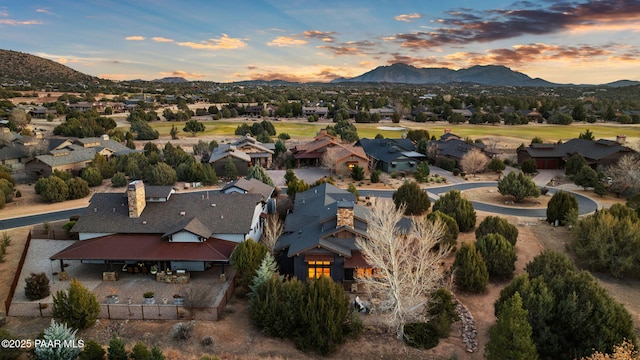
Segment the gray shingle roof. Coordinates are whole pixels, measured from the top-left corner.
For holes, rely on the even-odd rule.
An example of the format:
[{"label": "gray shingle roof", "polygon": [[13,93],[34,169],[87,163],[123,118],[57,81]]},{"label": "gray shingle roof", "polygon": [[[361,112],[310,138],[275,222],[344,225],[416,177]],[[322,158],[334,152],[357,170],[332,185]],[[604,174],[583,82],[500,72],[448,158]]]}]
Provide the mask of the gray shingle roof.
[{"label": "gray shingle roof", "polygon": [[192,193],[175,193],[165,202],[147,202],[140,218],[129,218],[128,213],[128,207],[126,193],[97,193],[92,198],[90,204],[72,230],[83,233],[148,233],[171,234],[186,228],[195,233],[200,234],[206,231],[192,219],[196,219],[212,233],[210,234],[247,234],[251,228],[254,211],[257,204],[261,202],[261,194],[232,194],[192,192]]},{"label": "gray shingle roof", "polygon": [[525,149],[532,158],[567,158],[576,153],[581,154],[585,159],[594,160],[599,160],[620,152],[633,152],[633,150],[627,147],[621,145],[615,141],[602,139],[596,141],[583,139],[574,138],[564,143],[558,144],[533,144]]},{"label": "gray shingle roof", "polygon": [[415,147],[410,139],[368,139],[360,139],[356,145],[360,145],[368,156],[384,162],[388,162],[408,158],[403,153],[415,151]]},{"label": "gray shingle roof", "polygon": [[224,186],[221,190],[224,192],[229,189],[235,187],[248,193],[261,194],[265,200],[271,197],[272,194],[275,189],[274,187],[267,185],[256,179],[250,179],[240,178]]}]

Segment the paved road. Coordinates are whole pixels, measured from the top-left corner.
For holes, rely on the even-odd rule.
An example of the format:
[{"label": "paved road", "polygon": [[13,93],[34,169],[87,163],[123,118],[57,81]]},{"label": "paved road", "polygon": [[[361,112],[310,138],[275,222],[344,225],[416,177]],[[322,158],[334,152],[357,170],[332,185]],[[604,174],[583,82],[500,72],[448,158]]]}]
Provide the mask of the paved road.
[{"label": "paved road", "polygon": [[[73,209],[34,215],[10,219],[0,220],[0,230],[32,225],[49,222],[68,219],[71,215],[79,215],[83,212],[84,208]],[[473,201],[473,205],[476,210],[505,215],[509,215],[523,217],[546,218],[546,208],[538,209],[524,208],[520,208],[508,206],[501,206]],[[443,194],[454,188],[462,191],[476,188],[487,187],[496,187],[498,182],[473,182],[469,183],[454,184],[437,187],[425,188],[433,201]],[[579,214],[587,214],[596,210],[598,206],[595,201],[587,197],[577,193],[572,193],[577,197],[579,208]],[[394,190],[376,190],[360,189],[359,194],[363,197],[369,195],[374,197],[391,198]],[[550,187],[549,193],[553,194],[558,190]]]},{"label": "paved road", "polygon": [[[520,208],[509,206],[502,206],[473,201],[473,205],[476,210],[494,213],[498,214],[525,217],[546,218],[546,208],[537,209],[527,208]],[[425,189],[429,194],[432,201],[434,201],[441,195],[454,188],[462,191],[476,188],[487,187],[496,187],[498,182],[474,182],[470,183],[466,183],[447,185],[439,187],[431,187]],[[577,193],[573,193],[576,197],[578,201],[579,211],[580,214],[587,214],[595,211],[598,206],[595,201],[587,197]],[[370,195],[376,197],[391,198],[393,190],[359,190],[359,194],[362,196]],[[553,194],[558,190],[550,188],[549,193]]]},{"label": "paved road", "polygon": [[39,224],[46,222],[50,222],[68,219],[73,215],[81,215],[85,208],[75,208],[77,209],[72,209],[53,212],[39,214],[7,219],[0,220],[0,230],[4,230],[14,228]]}]

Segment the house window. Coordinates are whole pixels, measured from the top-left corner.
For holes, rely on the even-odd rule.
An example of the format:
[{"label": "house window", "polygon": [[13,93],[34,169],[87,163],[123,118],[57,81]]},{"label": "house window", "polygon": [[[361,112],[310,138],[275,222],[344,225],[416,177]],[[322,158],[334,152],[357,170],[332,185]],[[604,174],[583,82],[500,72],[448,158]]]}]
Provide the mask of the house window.
[{"label": "house window", "polygon": [[316,279],[324,275],[330,277],[331,275],[330,271],[331,261],[308,261],[308,275],[309,279]]},{"label": "house window", "polygon": [[368,268],[357,268],[356,271],[356,278],[372,277],[379,277],[379,273],[378,269]]}]

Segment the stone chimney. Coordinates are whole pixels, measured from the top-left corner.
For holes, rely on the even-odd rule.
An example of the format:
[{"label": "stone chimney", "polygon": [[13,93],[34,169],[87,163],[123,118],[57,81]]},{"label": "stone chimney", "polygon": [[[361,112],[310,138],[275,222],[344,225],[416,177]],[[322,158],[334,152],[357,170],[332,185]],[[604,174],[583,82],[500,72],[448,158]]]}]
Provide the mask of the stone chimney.
[{"label": "stone chimney", "polygon": [[337,227],[345,226],[354,227],[354,203],[350,201],[340,201],[337,205],[338,209],[337,210]]},{"label": "stone chimney", "polygon": [[129,215],[130,218],[139,218],[143,211],[146,205],[145,193],[145,189],[144,184],[141,180],[137,180],[129,183],[127,190],[128,205]]}]

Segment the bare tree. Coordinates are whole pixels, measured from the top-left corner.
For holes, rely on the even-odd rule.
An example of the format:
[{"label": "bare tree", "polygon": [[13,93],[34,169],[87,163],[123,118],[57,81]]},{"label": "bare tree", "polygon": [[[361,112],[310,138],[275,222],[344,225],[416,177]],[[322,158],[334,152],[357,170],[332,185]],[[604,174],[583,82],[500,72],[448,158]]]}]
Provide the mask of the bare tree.
[{"label": "bare tree", "polygon": [[262,235],[261,242],[268,247],[269,252],[273,254],[273,250],[275,247],[277,240],[284,231],[284,226],[282,221],[280,217],[277,213],[267,215],[266,223]]},{"label": "bare tree", "polygon": [[383,320],[397,335],[400,340],[404,335],[404,327],[406,323],[418,320],[424,321],[424,309],[432,293],[444,284],[444,272],[439,263],[446,257],[450,249],[444,246],[437,247],[444,233],[444,225],[439,221],[434,223],[427,220],[425,216],[412,218],[412,227],[409,232],[403,232],[397,223],[403,218],[404,207],[396,208],[391,202],[383,203],[376,201],[371,210],[368,220],[367,231],[369,238],[358,237],[356,242],[365,260],[374,269],[374,273],[357,279],[367,290],[370,296],[381,300],[376,308]]},{"label": "bare tree", "polygon": [[23,109],[16,107],[12,109],[10,116],[13,121],[15,125],[20,131],[26,127],[26,125],[30,123],[30,117]]},{"label": "bare tree", "polygon": [[463,170],[474,175],[475,178],[476,173],[483,171],[486,167],[490,159],[479,149],[475,148],[466,153],[461,160],[460,164]]},{"label": "bare tree", "polygon": [[338,147],[329,147],[331,148],[327,148],[321,159],[321,161],[322,165],[330,169],[330,173],[334,173],[333,172],[336,167],[339,155],[340,148]]},{"label": "bare tree", "polygon": [[625,155],[619,159],[617,163],[608,167],[606,173],[611,179],[610,188],[615,194],[632,193],[640,192],[640,156],[629,154],[630,155]]}]

